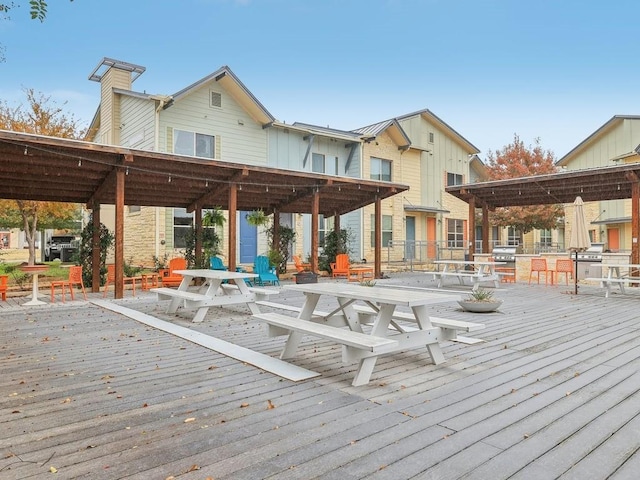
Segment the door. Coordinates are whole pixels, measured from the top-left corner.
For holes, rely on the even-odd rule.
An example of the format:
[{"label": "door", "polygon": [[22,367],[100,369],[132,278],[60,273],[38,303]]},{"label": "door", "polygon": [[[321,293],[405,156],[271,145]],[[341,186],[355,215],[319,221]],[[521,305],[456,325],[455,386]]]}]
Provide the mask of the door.
[{"label": "door", "polygon": [[430,259],[436,259],[437,246],[436,237],[436,217],[428,217],[426,226],[427,228],[427,257]]},{"label": "door", "polygon": [[406,216],[405,251],[405,260],[411,260],[415,259],[415,217],[411,216]]},{"label": "door", "polygon": [[620,245],[619,228],[609,228],[607,231],[607,249],[613,252],[616,252],[620,250]]},{"label": "door", "polygon": [[248,212],[240,211],[239,214],[240,218],[239,225],[239,263],[252,264],[257,254],[257,227],[248,224],[246,218]]}]

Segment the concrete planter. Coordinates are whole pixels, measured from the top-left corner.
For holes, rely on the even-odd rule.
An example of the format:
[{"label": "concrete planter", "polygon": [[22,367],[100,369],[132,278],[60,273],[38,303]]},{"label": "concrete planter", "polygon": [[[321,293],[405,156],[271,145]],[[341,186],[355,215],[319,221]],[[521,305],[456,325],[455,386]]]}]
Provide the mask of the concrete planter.
[{"label": "concrete planter", "polygon": [[479,301],[459,300],[458,302],[461,307],[466,311],[476,313],[484,313],[496,311],[502,304],[502,300],[483,301]]},{"label": "concrete planter", "polygon": [[294,275],[296,284],[318,283],[318,275],[312,272],[301,272]]}]

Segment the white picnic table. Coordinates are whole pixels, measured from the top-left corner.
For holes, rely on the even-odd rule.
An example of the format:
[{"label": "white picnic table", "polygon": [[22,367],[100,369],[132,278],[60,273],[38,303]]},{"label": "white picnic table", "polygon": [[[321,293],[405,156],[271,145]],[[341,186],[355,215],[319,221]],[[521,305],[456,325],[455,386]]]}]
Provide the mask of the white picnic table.
[{"label": "white picnic table", "polygon": [[485,261],[465,260],[439,260],[432,263],[444,266],[442,271],[429,272],[438,282],[437,286],[440,288],[444,285],[444,279],[448,277],[454,277],[458,279],[460,285],[464,285],[464,279],[469,277],[473,282],[472,290],[476,291],[482,282],[494,282],[495,288],[499,288],[500,278],[496,272],[495,267],[501,265],[506,265],[506,262]]},{"label": "white picnic table", "polygon": [[[196,308],[197,312],[192,322],[201,322],[204,318],[210,307],[240,304],[246,304],[252,314],[261,313],[255,302],[269,293],[279,293],[275,290],[271,290],[251,288],[247,285],[246,281],[259,275],[251,273],[203,269],[191,269],[187,270],[175,270],[174,273],[184,276],[177,289],[164,287],[150,289],[158,294],[159,300],[171,299],[166,313],[175,313],[182,304],[186,308]],[[207,281],[196,291],[190,291],[189,287],[194,278],[201,278]],[[234,285],[222,284],[226,281],[233,281]]]},{"label": "white picnic table", "polygon": [[631,276],[635,273],[640,272],[640,264],[634,264],[622,263],[618,264],[600,263],[592,264],[591,267],[607,267],[608,271],[606,276],[596,278],[590,277],[585,279],[591,281],[596,281],[600,282],[600,285],[605,288],[605,298],[608,298],[611,292],[612,285],[616,283],[619,287],[622,294],[625,294],[625,285],[634,284],[632,283],[640,284],[640,276]]},{"label": "white picnic table", "polygon": [[[297,318],[277,313],[264,313],[253,316],[269,324],[271,336],[288,334],[280,359],[293,358],[304,334],[332,340],[343,345],[343,360],[346,364],[358,360],[359,364],[352,385],[357,386],[367,384],[379,356],[426,346],[434,364],[445,362],[439,343],[455,336],[454,328],[467,330],[471,326],[480,328],[484,325],[438,319],[445,323],[436,327],[428,314],[428,305],[459,300],[459,295],[428,291],[416,291],[377,286],[371,287],[362,285],[326,282],[326,283],[286,285],[285,289],[303,292],[306,298]],[[333,297],[336,301],[336,308],[329,312],[320,312],[316,309],[320,296]],[[406,327],[398,322],[395,310],[399,306],[411,308],[411,314],[402,311],[402,319],[411,321],[412,326]],[[363,329],[365,323],[371,328]]]}]

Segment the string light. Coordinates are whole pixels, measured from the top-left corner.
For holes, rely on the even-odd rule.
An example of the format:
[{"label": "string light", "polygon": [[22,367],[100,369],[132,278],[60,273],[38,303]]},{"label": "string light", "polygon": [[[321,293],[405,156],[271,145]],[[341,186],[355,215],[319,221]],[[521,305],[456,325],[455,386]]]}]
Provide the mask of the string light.
[{"label": "string light", "polygon": [[125,173],[126,176],[130,175],[129,174],[129,167],[127,167]]},{"label": "string light", "polygon": [[28,153],[28,146],[25,146],[24,153],[25,157]]},{"label": "string light", "polygon": [[208,180],[206,180],[205,183],[205,187],[208,187],[209,185]]},{"label": "string light", "polygon": [[81,167],[82,165],[82,161],[80,158],[78,161],[78,167]]},{"label": "string light", "polygon": [[172,178],[170,175],[168,178],[168,183],[171,183],[172,179]]}]

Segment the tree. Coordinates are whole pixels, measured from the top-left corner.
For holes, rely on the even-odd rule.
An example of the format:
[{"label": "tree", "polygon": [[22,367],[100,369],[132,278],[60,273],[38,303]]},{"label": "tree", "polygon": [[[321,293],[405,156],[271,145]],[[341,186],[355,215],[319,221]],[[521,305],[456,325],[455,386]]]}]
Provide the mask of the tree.
[{"label": "tree", "polygon": [[[25,109],[22,105],[13,108],[4,101],[0,101],[0,129],[58,137],[78,139],[84,137],[84,130],[80,128],[77,120],[71,115],[66,115],[62,108],[42,93],[35,93],[33,89],[24,89],[30,109]],[[35,235],[39,228],[71,228],[75,219],[79,216],[78,205],[65,203],[28,201],[0,200],[0,226],[24,229],[29,252],[29,262],[31,266],[35,261]]]},{"label": "tree", "polygon": [[[31,19],[36,19],[42,22],[45,20],[47,13],[47,2],[44,0],[29,0],[30,13]],[[0,19],[8,20],[10,18],[9,11],[19,6],[13,1],[8,3],[0,3]],[[4,52],[4,48],[0,44],[0,62],[5,62]]]},{"label": "tree", "polygon": [[[489,152],[487,160],[487,168],[489,180],[499,180],[527,176],[550,174],[556,172],[555,161],[553,153],[542,148],[539,139],[535,139],[535,145],[526,147],[517,135],[514,135],[514,142],[495,152]],[[490,221],[492,225],[511,227],[521,232],[526,233],[535,229],[555,229],[558,222],[564,215],[564,210],[561,204],[554,205],[536,205],[524,207],[501,207],[490,213]]]}]

